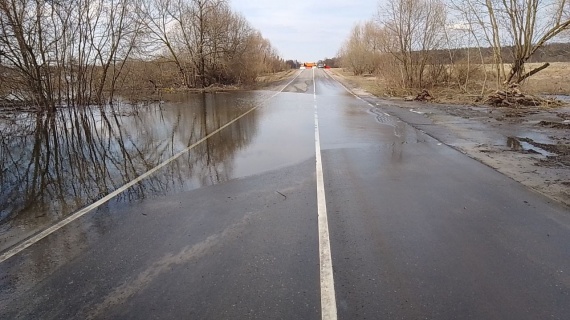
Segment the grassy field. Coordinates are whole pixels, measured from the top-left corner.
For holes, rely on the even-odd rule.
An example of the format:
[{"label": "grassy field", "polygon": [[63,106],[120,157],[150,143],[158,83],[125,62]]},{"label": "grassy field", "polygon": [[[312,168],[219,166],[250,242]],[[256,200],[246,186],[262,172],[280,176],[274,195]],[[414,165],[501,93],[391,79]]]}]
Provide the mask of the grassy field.
[{"label": "grassy field", "polygon": [[[566,62],[554,62],[547,68],[527,79],[526,83],[522,87],[524,91],[535,94],[547,94],[570,95],[570,63]],[[530,63],[532,64],[527,64],[526,69],[531,70],[543,64],[541,63]]]},{"label": "grassy field", "polygon": [[371,75],[355,76],[352,72],[342,68],[333,68],[332,71],[338,75],[343,77],[355,85],[377,96],[388,96],[388,92],[386,89],[386,84],[384,80],[381,75]]}]

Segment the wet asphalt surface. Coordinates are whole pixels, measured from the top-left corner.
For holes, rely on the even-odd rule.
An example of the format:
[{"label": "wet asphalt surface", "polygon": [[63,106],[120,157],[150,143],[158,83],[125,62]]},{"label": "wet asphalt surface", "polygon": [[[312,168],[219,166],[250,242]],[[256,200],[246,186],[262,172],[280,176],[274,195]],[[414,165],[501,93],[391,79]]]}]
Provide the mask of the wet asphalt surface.
[{"label": "wet asphalt surface", "polygon": [[[570,213],[567,208],[553,202],[436,140],[400,120],[389,108],[375,107],[352,96],[322,70],[305,70],[279,95],[263,92],[237,97],[260,107],[157,173],[161,177],[135,187],[148,192],[132,201],[110,201],[0,264],[0,319],[320,319],[320,301],[314,130],[314,104],[318,106],[321,145],[338,315],[339,319],[567,319],[570,312]],[[228,121],[234,113],[228,112],[212,121],[219,126]],[[313,94],[313,71],[316,79],[316,100]],[[131,189],[119,198],[128,200]]]}]

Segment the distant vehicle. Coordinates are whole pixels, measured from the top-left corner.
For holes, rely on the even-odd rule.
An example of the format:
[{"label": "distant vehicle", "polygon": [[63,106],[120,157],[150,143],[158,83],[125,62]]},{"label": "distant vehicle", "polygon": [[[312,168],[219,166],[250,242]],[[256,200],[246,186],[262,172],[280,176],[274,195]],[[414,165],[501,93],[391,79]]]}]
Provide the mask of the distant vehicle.
[{"label": "distant vehicle", "polygon": [[319,68],[323,68],[326,66],[323,64],[318,64],[317,67]]}]

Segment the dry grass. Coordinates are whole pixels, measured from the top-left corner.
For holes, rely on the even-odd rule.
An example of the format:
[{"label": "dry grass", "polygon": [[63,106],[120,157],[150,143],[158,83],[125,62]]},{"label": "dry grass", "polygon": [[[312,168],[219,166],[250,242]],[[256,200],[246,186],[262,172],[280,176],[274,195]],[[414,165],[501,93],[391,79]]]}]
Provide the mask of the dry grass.
[{"label": "dry grass", "polygon": [[[522,92],[533,94],[551,94],[570,95],[570,62],[552,62],[550,66],[527,79],[521,86]],[[490,76],[491,82],[491,86],[494,84],[495,74],[494,66],[491,64],[486,64],[485,67]],[[527,72],[543,65],[543,63],[528,63],[524,65]],[[505,64],[505,72],[509,72],[509,65]]]},{"label": "dry grass", "polygon": [[[345,79],[354,86],[362,89],[378,97],[403,97],[417,94],[422,91],[417,89],[407,90],[403,88],[390,88],[387,80],[380,75],[373,75],[355,76],[351,71],[340,68],[332,69],[332,71]],[[479,95],[461,92],[456,85],[455,87],[442,87],[430,89],[431,94],[435,97],[437,102],[446,103],[473,103]]]},{"label": "dry grass", "polygon": [[[535,94],[549,94],[570,95],[570,63],[566,62],[554,62],[547,68],[529,78],[522,86],[523,91]],[[531,63],[526,65],[526,70],[531,70],[543,64],[541,63]]]},{"label": "dry grass", "polygon": [[296,70],[294,69],[290,69],[284,71],[273,73],[264,74],[258,77],[257,77],[256,81],[259,85],[268,84],[285,79],[292,75]]},{"label": "dry grass", "polygon": [[374,95],[379,96],[391,96],[391,90],[387,87],[386,82],[382,77],[371,75],[356,76],[350,71],[346,69],[340,68],[334,68],[330,70],[340,76],[344,78],[353,85],[362,89]]},{"label": "dry grass", "polygon": [[[545,94],[570,95],[570,63],[566,62],[555,62],[545,69],[534,75],[528,79],[522,84],[521,89],[524,93],[534,95]],[[479,102],[482,97],[480,97],[484,72],[481,70],[477,76],[470,78],[469,92],[465,92],[459,89],[459,85],[451,84],[430,89],[437,102],[446,103],[455,103],[462,104]],[[355,86],[359,87],[377,96],[399,96],[414,95],[421,91],[420,89],[408,91],[396,88],[388,88],[386,79],[379,75],[373,75],[355,76],[348,70],[339,68],[332,71],[343,77]],[[488,77],[486,87],[487,89],[483,90],[484,96],[493,92],[496,90],[495,74],[493,65],[488,64],[483,67],[487,72]],[[529,71],[537,67],[542,65],[542,63],[530,63],[526,65],[526,70]],[[505,69],[508,73],[509,66],[505,65]]]}]

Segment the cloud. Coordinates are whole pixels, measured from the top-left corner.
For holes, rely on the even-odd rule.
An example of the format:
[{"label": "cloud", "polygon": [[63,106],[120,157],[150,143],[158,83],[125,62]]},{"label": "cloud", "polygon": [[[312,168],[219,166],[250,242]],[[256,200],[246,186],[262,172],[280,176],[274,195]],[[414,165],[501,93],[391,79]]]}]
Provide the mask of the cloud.
[{"label": "cloud", "polygon": [[244,15],[248,21],[266,37],[285,59],[297,59],[301,61],[312,61],[335,56],[342,43],[346,38],[355,23],[373,18],[379,4],[373,0],[364,1],[332,0],[274,0],[268,1],[232,0],[231,4],[234,9]]}]

